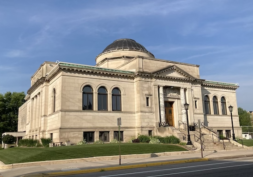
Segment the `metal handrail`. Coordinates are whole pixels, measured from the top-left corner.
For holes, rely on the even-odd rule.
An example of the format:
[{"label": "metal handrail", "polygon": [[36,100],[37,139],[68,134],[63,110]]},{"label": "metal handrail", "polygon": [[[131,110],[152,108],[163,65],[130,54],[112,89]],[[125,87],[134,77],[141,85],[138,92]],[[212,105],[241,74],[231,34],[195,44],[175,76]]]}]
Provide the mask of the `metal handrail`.
[{"label": "metal handrail", "polygon": [[180,125],[183,124],[184,128],[183,130],[186,130],[187,124],[184,122],[180,120],[178,122],[179,128],[179,132],[181,130]]},{"label": "metal handrail", "polygon": [[[217,133],[208,127],[204,125],[203,121],[201,124],[201,125],[210,132],[211,132],[213,142],[214,144],[214,135],[218,140],[219,142],[221,139],[217,134]],[[226,146],[224,142],[224,138],[222,138],[223,149],[225,150],[226,148]],[[230,142],[230,141],[228,138],[229,142]]]},{"label": "metal handrail", "polygon": [[217,133],[208,127],[204,125],[204,122],[202,122],[201,125],[206,129],[215,134],[217,134]]}]

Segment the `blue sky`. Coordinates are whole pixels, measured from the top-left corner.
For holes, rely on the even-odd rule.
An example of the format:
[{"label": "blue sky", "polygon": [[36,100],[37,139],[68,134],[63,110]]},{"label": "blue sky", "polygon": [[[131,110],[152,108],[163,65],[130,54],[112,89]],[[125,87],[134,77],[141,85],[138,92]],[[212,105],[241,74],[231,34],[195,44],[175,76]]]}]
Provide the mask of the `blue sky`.
[{"label": "blue sky", "polygon": [[90,1],[70,0],[47,0],[42,1],[26,0],[0,0],[0,94],[8,91],[25,92],[30,88],[30,78],[33,74],[44,61],[62,61],[92,65],[95,65],[95,57],[109,44],[119,38],[132,38],[143,45],[158,58],[200,65],[201,78],[209,80],[239,83],[240,87],[237,91],[237,97],[238,105],[247,110],[253,110],[253,0],[247,0],[149,0],[130,0],[126,1],[112,0],[94,0]]}]

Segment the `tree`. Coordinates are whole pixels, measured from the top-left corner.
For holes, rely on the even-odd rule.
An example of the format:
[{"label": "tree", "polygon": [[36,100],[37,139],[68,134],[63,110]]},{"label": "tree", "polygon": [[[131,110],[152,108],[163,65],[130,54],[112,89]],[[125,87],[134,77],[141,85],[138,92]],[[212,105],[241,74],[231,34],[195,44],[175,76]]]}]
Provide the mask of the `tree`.
[{"label": "tree", "polygon": [[239,107],[238,110],[239,119],[240,123],[240,126],[251,126],[252,124],[251,125],[250,113],[249,113],[245,110],[243,110],[243,109]]},{"label": "tree", "polygon": [[25,93],[23,92],[16,92],[10,93],[12,92],[8,92],[3,95],[4,94],[0,94],[0,140],[1,142],[2,134],[2,133],[7,132],[15,132],[17,131],[18,117],[18,110],[21,105],[25,102],[24,97],[25,99]]},{"label": "tree", "polygon": [[[249,113],[245,110],[243,110],[243,109],[239,107],[238,109],[238,113],[239,117],[240,126],[252,126],[251,122],[250,113]],[[244,132],[253,132],[253,131],[252,127],[243,127],[242,130]]]}]

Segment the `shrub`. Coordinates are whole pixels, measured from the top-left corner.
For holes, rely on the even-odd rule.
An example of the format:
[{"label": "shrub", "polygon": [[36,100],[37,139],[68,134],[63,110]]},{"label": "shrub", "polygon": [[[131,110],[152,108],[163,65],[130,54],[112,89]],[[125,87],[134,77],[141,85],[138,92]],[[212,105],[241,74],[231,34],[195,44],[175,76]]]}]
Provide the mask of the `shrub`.
[{"label": "shrub", "polygon": [[151,139],[150,137],[150,142],[148,143],[153,144],[160,144],[160,140],[156,138],[152,137]]},{"label": "shrub", "polygon": [[49,147],[49,143],[51,143],[53,141],[49,138],[41,138],[42,145],[45,147]]},{"label": "shrub", "polygon": [[170,143],[175,144],[179,144],[180,142],[180,141],[177,137],[173,136],[168,137],[170,138]]},{"label": "shrub", "polygon": [[16,140],[14,136],[10,135],[4,135],[2,139],[3,143],[6,144],[13,144]]},{"label": "shrub", "polygon": [[183,142],[178,143],[183,146],[184,146],[188,143]]},{"label": "shrub", "polygon": [[19,146],[20,146],[35,147],[39,145],[40,143],[39,144],[38,140],[28,139],[23,139],[19,141]]},{"label": "shrub", "polygon": [[159,143],[170,144],[176,144],[180,143],[180,141],[177,137],[173,136],[159,137],[161,136],[153,136],[156,138],[161,142]]},{"label": "shrub", "polygon": [[98,140],[93,143],[95,144],[104,144],[104,142],[100,140]]},{"label": "shrub", "polygon": [[109,143],[118,143],[120,142],[116,139],[114,139]]},{"label": "shrub", "polygon": [[85,145],[86,144],[86,140],[84,138],[84,140],[77,143],[77,145]]},{"label": "shrub", "polygon": [[140,140],[139,139],[136,139],[132,140],[132,143],[140,143]]},{"label": "shrub", "polygon": [[139,139],[140,142],[145,143],[149,143],[150,139],[150,137],[145,135],[139,135],[137,139]]}]

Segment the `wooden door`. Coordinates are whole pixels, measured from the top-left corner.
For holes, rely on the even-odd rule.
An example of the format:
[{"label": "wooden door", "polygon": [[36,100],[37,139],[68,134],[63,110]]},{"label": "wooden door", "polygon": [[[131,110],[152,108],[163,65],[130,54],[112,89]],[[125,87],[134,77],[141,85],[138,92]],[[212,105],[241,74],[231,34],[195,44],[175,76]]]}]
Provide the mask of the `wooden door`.
[{"label": "wooden door", "polygon": [[173,102],[165,102],[165,113],[166,121],[169,125],[170,126],[174,126],[174,115],[173,106]]}]

